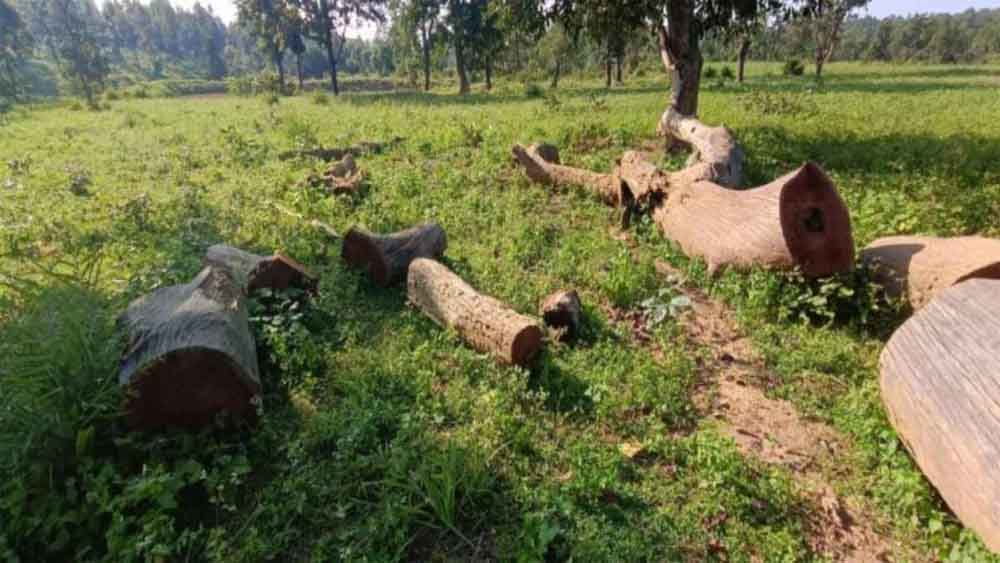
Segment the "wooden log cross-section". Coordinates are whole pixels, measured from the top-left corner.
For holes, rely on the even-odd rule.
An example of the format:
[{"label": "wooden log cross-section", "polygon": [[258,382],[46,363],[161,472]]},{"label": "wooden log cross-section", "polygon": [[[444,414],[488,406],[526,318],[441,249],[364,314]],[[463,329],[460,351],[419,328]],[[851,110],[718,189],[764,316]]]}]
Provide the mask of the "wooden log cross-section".
[{"label": "wooden log cross-section", "polygon": [[439,224],[431,222],[404,231],[383,235],[374,234],[357,227],[352,227],[345,236],[342,248],[342,257],[346,263],[356,268],[365,269],[375,285],[382,287],[390,286],[405,280],[410,263],[417,258],[441,258],[447,247],[447,235]]},{"label": "wooden log cross-section", "polygon": [[209,425],[223,414],[252,420],[256,412],[253,400],[261,391],[257,354],[249,326],[243,286],[230,269],[209,264],[188,284],[161,288],[131,303],[119,321],[129,336],[129,345],[121,361],[119,382],[129,388],[126,421],[132,429],[151,430],[167,427],[198,428]]},{"label": "wooden log cross-section", "polygon": [[971,279],[942,290],[893,334],[882,353],[880,383],[882,397],[892,424],[922,471],[963,524],[977,532],[991,551],[1000,552],[1000,418],[997,406],[1000,402],[1000,281],[991,279]]},{"label": "wooden log cross-section", "polygon": [[943,290],[963,281],[974,278],[1000,279],[1000,240],[974,236],[945,238],[933,237],[895,236],[878,239],[865,248],[861,253],[865,263],[873,268],[874,278],[882,284],[890,296],[907,299],[914,310],[920,309]]},{"label": "wooden log cross-section", "polygon": [[518,313],[494,298],[480,294],[445,266],[436,261],[419,257],[410,264],[407,284],[409,301],[441,326],[453,329],[476,350],[489,353],[503,362],[520,366],[527,366],[541,349],[543,332],[536,320]]},{"label": "wooden log cross-section", "polygon": [[268,288],[274,290],[281,290],[293,287],[308,290],[315,289],[316,280],[304,267],[292,258],[279,254],[268,256],[260,256],[222,243],[209,247],[203,260],[205,267],[210,265],[229,269],[245,292],[250,294],[261,288]]}]

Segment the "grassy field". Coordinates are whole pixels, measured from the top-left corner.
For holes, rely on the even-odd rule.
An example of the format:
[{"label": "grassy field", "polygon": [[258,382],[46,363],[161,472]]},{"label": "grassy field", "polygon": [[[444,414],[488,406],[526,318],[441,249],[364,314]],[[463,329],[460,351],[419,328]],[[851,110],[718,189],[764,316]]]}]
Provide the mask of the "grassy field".
[{"label": "grassy field", "polygon": [[[501,83],[496,92],[460,98],[447,92],[355,94],[321,103],[311,94],[268,103],[264,98],[216,97],[114,101],[105,112],[43,107],[13,115],[0,128],[0,523],[0,554],[30,560],[330,560],[823,561],[835,556],[814,547],[809,515],[816,509],[791,470],[743,454],[716,420],[701,415],[696,403],[705,351],[684,338],[683,317],[650,324],[645,338],[618,320],[617,312],[640,311],[681,291],[657,271],[656,261],[670,262],[698,286],[729,306],[774,376],[764,387],[769,396],[790,400],[803,415],[833,426],[848,442],[824,474],[838,495],[866,509],[872,527],[901,546],[889,559],[989,561],[981,541],[955,521],[902,448],[886,419],[878,396],[877,357],[885,338],[906,314],[883,304],[861,274],[815,283],[761,271],[706,277],[703,265],[684,258],[645,220],[623,235],[610,208],[576,191],[553,193],[529,183],[511,163],[511,143],[547,140],[561,147],[565,163],[606,170],[625,148],[655,145],[654,127],[666,101],[666,84],[651,75],[606,93],[595,81],[529,97],[521,84]],[[850,207],[857,244],[890,234],[1000,235],[1000,67],[829,65],[826,81],[780,78],[778,66],[750,65],[747,85],[706,81],[700,117],[731,127],[747,151],[748,184],[763,183],[810,159],[830,173]],[[235,433],[140,435],[124,432],[118,419],[121,395],[114,382],[121,345],[113,321],[128,301],[158,286],[188,281],[198,270],[206,246],[222,241],[266,254],[279,249],[304,262],[322,279],[314,299],[288,294],[262,296],[251,304],[266,388],[258,428]],[[531,371],[499,366],[407,306],[402,288],[376,289],[339,260],[339,245],[275,209],[274,202],[345,231],[352,225],[388,232],[433,218],[448,232],[447,263],[474,286],[530,314],[549,291],[575,286],[586,303],[584,336],[576,346],[551,344]],[[277,159],[278,151],[320,143],[329,146],[404,136],[400,147],[359,161],[370,179],[361,197],[327,197],[294,185],[320,163]],[[678,169],[685,157],[676,154],[660,164]]]}]

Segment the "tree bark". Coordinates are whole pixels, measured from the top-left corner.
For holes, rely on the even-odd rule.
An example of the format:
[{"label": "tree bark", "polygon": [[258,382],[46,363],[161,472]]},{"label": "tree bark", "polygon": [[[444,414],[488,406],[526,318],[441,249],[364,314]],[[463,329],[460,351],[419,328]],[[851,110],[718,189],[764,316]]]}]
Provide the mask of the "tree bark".
[{"label": "tree bark", "polygon": [[410,264],[407,284],[409,301],[421,310],[442,327],[452,328],[476,350],[490,354],[503,362],[520,366],[528,365],[541,349],[543,333],[537,322],[532,318],[519,314],[494,298],[480,294],[442,264],[426,258],[418,258]]},{"label": "tree bark", "polygon": [[659,30],[661,57],[664,62],[667,72],[671,74],[671,97],[670,108],[684,116],[697,116],[701,71],[703,61],[700,50],[699,39],[695,25],[694,0],[668,0],[667,27],[660,26]]},{"label": "tree bark", "polygon": [[353,226],[345,236],[342,249],[342,259],[352,267],[366,270],[373,283],[378,286],[385,287],[401,282],[405,280],[410,263],[417,258],[427,258],[438,259],[442,257],[447,247],[447,239],[445,231],[436,223],[428,223],[400,232],[384,235],[373,234]]},{"label": "tree bark", "polygon": [[617,56],[615,61],[616,65],[616,83],[619,85],[623,85],[623,55]]},{"label": "tree bark", "polygon": [[547,297],[543,302],[540,308],[544,324],[560,332],[560,341],[569,341],[575,339],[579,334],[582,312],[582,304],[578,293],[577,290],[559,291]]},{"label": "tree bark", "polygon": [[749,54],[751,46],[751,38],[745,34],[741,39],[741,43],[739,51],[738,68],[738,82],[743,84],[745,76],[745,67]]},{"label": "tree bark", "polygon": [[279,81],[279,93],[282,94],[285,92],[285,74],[283,58],[283,54],[275,44],[272,48],[272,56],[273,62],[278,73]]},{"label": "tree bark", "polygon": [[492,91],[492,58],[489,56],[487,56],[485,62],[485,88],[487,92]]},{"label": "tree bark", "polygon": [[611,58],[607,56],[605,63],[605,68],[606,88],[609,89],[612,87],[612,65]]},{"label": "tree bark", "polygon": [[464,48],[460,40],[456,40],[454,45],[456,62],[456,68],[460,83],[459,94],[464,95],[469,94],[471,90],[467,74],[465,65]]},{"label": "tree bark", "polygon": [[431,83],[431,61],[430,38],[430,33],[426,26],[428,24],[424,24],[421,28],[422,38],[422,58],[424,74],[424,91],[426,92],[430,91]]},{"label": "tree bark", "polygon": [[947,238],[929,237],[896,236],[876,240],[862,251],[863,260],[874,270],[874,279],[883,284],[889,296],[907,299],[914,310],[919,310],[947,288],[973,278],[1000,279],[1000,240],[974,236]]},{"label": "tree bark", "polygon": [[693,150],[688,166],[699,164],[706,168],[705,176],[700,179],[712,181],[731,188],[739,187],[743,180],[743,163],[745,156],[744,152],[729,129],[724,126],[709,127],[695,118],[681,113],[671,106],[662,115],[658,128],[659,133],[691,146]]},{"label": "tree bark", "polygon": [[304,86],[303,68],[302,61],[302,53],[296,53],[296,61],[297,75],[298,87],[300,92],[303,90]]},{"label": "tree bark", "polygon": [[129,334],[129,344],[121,363],[119,382],[129,387],[126,422],[134,429],[149,430],[167,427],[200,428],[210,424],[223,414],[252,419],[255,415],[253,398],[259,395],[261,388],[255,345],[249,327],[243,289],[228,269],[208,265],[194,280],[187,284],[162,288],[133,302],[122,316],[121,322]]},{"label": "tree bark", "polygon": [[222,243],[209,247],[203,260],[203,265],[228,269],[238,284],[249,295],[260,289],[282,290],[290,288],[309,290],[315,289],[316,281],[301,264],[289,257],[279,254],[268,256],[260,256]]},{"label": "tree bark", "polygon": [[881,393],[890,421],[921,470],[962,523],[976,532],[992,551],[1000,551],[1000,467],[997,463],[1000,427],[996,404],[1000,403],[1000,368],[997,339],[1000,329],[1000,281],[989,279],[972,279],[944,289],[893,334],[881,355]]}]

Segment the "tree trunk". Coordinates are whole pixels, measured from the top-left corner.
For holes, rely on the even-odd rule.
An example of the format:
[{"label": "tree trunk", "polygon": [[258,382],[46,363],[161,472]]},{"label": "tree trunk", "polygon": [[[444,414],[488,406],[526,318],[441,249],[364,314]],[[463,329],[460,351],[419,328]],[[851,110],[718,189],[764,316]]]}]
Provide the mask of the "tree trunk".
[{"label": "tree trunk", "polygon": [[189,284],[162,288],[133,302],[122,316],[121,322],[129,335],[129,344],[121,362],[119,383],[129,386],[126,421],[133,429],[148,430],[174,426],[194,429],[209,425],[223,414],[252,419],[255,415],[254,399],[261,391],[256,349],[249,327],[243,289],[228,269],[208,266]]},{"label": "tree trunk", "polygon": [[464,49],[461,41],[456,41],[454,46],[455,50],[456,68],[459,78],[460,86],[459,94],[464,95],[469,94],[471,90],[465,66]]},{"label": "tree trunk", "polygon": [[487,56],[485,62],[485,88],[487,92],[492,91],[492,57]]},{"label": "tree trunk", "polygon": [[693,0],[668,0],[667,27],[659,27],[661,57],[667,70],[671,75],[671,98],[670,107],[683,116],[697,116],[701,71],[703,62],[695,23],[694,4]]},{"label": "tree trunk", "polygon": [[751,47],[751,40],[749,36],[744,36],[741,41],[739,52],[738,67],[738,82],[743,84],[745,76],[745,66]]},{"label": "tree trunk", "polygon": [[366,270],[374,284],[381,287],[386,287],[405,280],[410,263],[417,258],[427,258],[438,259],[442,257],[447,247],[447,239],[445,231],[436,223],[429,223],[400,232],[384,235],[373,234],[356,227],[351,228],[345,236],[342,249],[342,259],[352,267]]},{"label": "tree trunk", "polygon": [[605,76],[606,88],[609,89],[612,87],[612,62],[610,57],[607,57],[605,63]]},{"label": "tree trunk", "polygon": [[278,73],[279,81],[279,93],[284,95],[285,89],[285,72],[284,67],[283,54],[276,45],[272,49],[272,56],[273,62]]},{"label": "tree trunk", "polygon": [[821,51],[817,49],[816,60],[816,74],[817,78],[821,77],[824,64],[825,58],[821,53]]},{"label": "tree trunk", "polygon": [[582,316],[582,305],[577,290],[555,292],[545,299],[540,308],[545,325],[560,332],[559,341],[569,341],[575,339],[579,334],[580,325]]},{"label": "tree trunk", "polygon": [[296,56],[297,78],[299,91],[303,91],[304,87],[303,67],[302,60],[302,53],[297,53]]},{"label": "tree trunk", "polygon": [[561,72],[562,63],[561,59],[557,57],[557,58],[551,84],[551,89],[556,89],[558,88]]},{"label": "tree trunk", "polygon": [[426,92],[430,91],[431,85],[431,58],[430,39],[428,30],[423,25],[421,29],[422,37],[422,59],[424,75],[424,91]]},{"label": "tree trunk", "polygon": [[616,82],[619,86],[623,84],[623,55],[619,55],[616,59]]},{"label": "tree trunk", "polygon": [[301,264],[289,257],[279,254],[268,256],[261,256],[223,244],[219,244],[209,247],[203,260],[203,265],[229,269],[239,286],[249,295],[260,289],[282,290],[294,287],[301,289],[310,290],[315,288],[316,281]]},{"label": "tree trunk", "polygon": [[863,261],[874,270],[874,278],[885,287],[888,295],[907,299],[914,310],[919,310],[947,288],[973,278],[1000,279],[1000,240],[974,236],[948,238],[928,237],[896,236],[876,240],[862,251]]},{"label": "tree trunk", "polygon": [[330,70],[331,82],[331,89],[335,96],[339,96],[339,87],[338,78],[337,59],[334,53],[332,35],[328,32],[325,37],[325,42],[324,40]]},{"label": "tree trunk", "polygon": [[1000,402],[1000,366],[996,335],[1000,333],[1000,280],[973,279],[945,289],[899,328],[890,339],[881,356],[880,384],[882,396],[890,421],[921,470],[962,523],[976,532],[992,551],[1000,550],[1000,475],[997,458],[1000,441],[1000,420],[997,416],[997,406]]},{"label": "tree trunk", "polygon": [[410,264],[407,284],[409,301],[421,310],[442,327],[452,328],[476,350],[488,353],[506,363],[522,366],[527,365],[541,349],[543,333],[537,322],[532,318],[519,314],[494,298],[480,294],[442,264],[426,258],[418,258]]}]

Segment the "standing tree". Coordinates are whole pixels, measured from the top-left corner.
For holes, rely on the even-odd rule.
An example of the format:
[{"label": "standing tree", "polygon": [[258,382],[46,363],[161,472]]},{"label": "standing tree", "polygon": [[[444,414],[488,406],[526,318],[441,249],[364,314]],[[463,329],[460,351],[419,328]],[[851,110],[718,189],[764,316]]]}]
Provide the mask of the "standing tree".
[{"label": "standing tree", "polygon": [[483,26],[483,12],[486,6],[487,0],[447,0],[447,12],[444,20],[454,53],[456,69],[459,79],[459,93],[463,95],[468,94],[471,90],[468,74],[469,60],[473,50],[479,41]]},{"label": "standing tree", "polygon": [[338,66],[345,43],[345,35],[347,27],[357,20],[383,22],[385,18],[383,10],[387,0],[294,0],[304,16],[305,25],[304,29],[305,35],[320,43],[325,49],[331,76],[331,89],[335,95],[339,95]]},{"label": "standing tree", "polygon": [[279,87],[283,92],[285,88],[284,53],[288,46],[288,31],[291,27],[292,13],[292,6],[286,4],[284,0],[238,0],[239,22],[249,27],[262,49],[268,52],[278,74],[279,80]]},{"label": "standing tree", "polygon": [[109,69],[99,38],[102,21],[96,8],[90,1],[72,0],[34,0],[27,4],[29,16],[42,36],[51,55],[57,62],[63,77],[81,91],[91,107],[96,107],[96,96],[102,88]]},{"label": "standing tree", "polygon": [[817,77],[821,76],[824,65],[830,60],[840,40],[844,22],[851,11],[866,6],[872,0],[799,0],[799,15],[809,22],[815,44],[815,60]]},{"label": "standing tree", "polygon": [[304,87],[303,67],[303,56],[306,52],[307,48],[302,31],[303,23],[297,12],[293,13],[286,31],[285,41],[289,49],[295,54],[296,60],[296,69],[298,85],[300,92]]},{"label": "standing tree", "polygon": [[552,75],[550,87],[557,90],[566,63],[573,58],[573,44],[563,25],[555,22],[549,29],[538,43],[538,48],[542,64],[551,70]]},{"label": "standing tree", "polygon": [[21,99],[24,89],[21,80],[22,64],[26,55],[30,53],[32,46],[32,39],[18,13],[4,0],[0,0],[0,113],[8,105]]},{"label": "standing tree", "polygon": [[417,32],[421,56],[421,61],[424,77],[424,90],[429,92],[431,85],[431,55],[433,44],[437,39],[440,23],[440,16],[441,4],[440,0],[411,0],[406,6],[403,13],[404,18],[409,26]]}]

